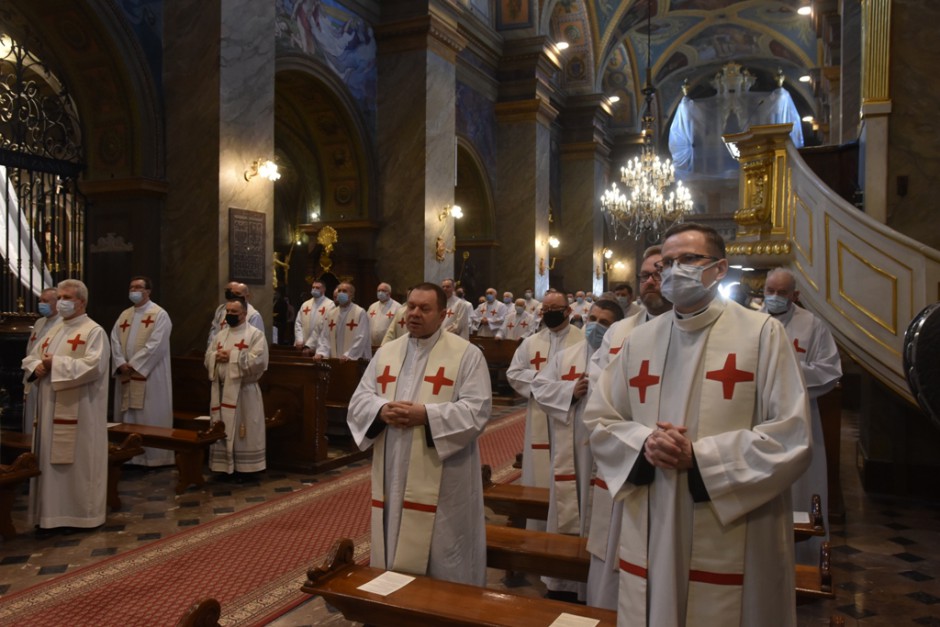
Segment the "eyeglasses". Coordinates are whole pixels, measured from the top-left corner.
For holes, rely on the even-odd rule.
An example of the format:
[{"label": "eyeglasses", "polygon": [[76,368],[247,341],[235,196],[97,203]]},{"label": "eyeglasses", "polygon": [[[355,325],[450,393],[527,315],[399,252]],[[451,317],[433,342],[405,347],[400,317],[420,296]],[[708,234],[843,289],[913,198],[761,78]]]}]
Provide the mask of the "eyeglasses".
[{"label": "eyeglasses", "polygon": [[653,280],[657,282],[661,281],[661,273],[658,271],[651,273],[647,273],[645,272],[638,275],[637,276],[639,283],[642,284],[646,282],[652,278]]},{"label": "eyeglasses", "polygon": [[542,308],[542,312],[544,313],[549,312],[564,312],[567,308],[568,307],[564,307],[560,308]]},{"label": "eyeglasses", "polygon": [[714,256],[691,253],[685,253],[675,259],[664,257],[656,264],[656,268],[660,271],[665,268],[671,268],[676,262],[680,265],[699,265],[694,262],[702,260],[719,261],[720,259]]}]

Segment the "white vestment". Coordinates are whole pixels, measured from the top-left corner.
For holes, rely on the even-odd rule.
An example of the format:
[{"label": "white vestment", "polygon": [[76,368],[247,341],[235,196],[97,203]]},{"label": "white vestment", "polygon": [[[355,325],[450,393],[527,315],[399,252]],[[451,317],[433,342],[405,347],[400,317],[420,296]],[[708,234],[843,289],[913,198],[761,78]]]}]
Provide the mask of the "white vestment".
[{"label": "white vestment", "polygon": [[[214,340],[220,330],[227,327],[225,320],[226,313],[225,302],[217,307],[214,313],[209,335],[207,341],[207,349],[214,344]],[[246,303],[248,307],[247,317],[246,319],[248,324],[258,329],[264,334],[265,330],[263,320],[260,313],[250,303]]]},{"label": "white vestment", "polygon": [[[571,309],[571,314],[569,318],[576,327],[583,327],[587,322],[592,305],[593,304],[585,301],[580,304],[576,301],[570,305]],[[580,316],[576,320],[575,316]]]},{"label": "white vestment", "polygon": [[[595,476],[592,482],[591,514],[587,548],[591,556],[586,592],[586,604],[590,606],[616,610],[618,603],[619,575],[620,570],[618,556],[621,529],[623,501],[613,499],[605,483]],[[654,318],[644,309],[640,313],[616,322],[608,329],[599,348],[595,351],[590,359],[589,376],[589,396],[597,386],[597,378],[610,361],[620,352],[627,338],[634,329]],[[579,417],[583,420],[583,410]],[[586,406],[586,399],[581,403]]]},{"label": "white vestment", "polygon": [[447,300],[446,316],[443,327],[445,331],[454,333],[465,339],[469,339],[470,331],[470,320],[472,307],[469,302],[454,295]]},{"label": "white vestment", "polygon": [[[234,328],[226,326],[216,339],[216,343],[206,351],[205,360],[209,378],[219,397],[226,406],[235,405],[235,407],[210,406],[210,415],[213,422],[221,420],[225,423],[226,437],[210,445],[210,470],[223,473],[260,471],[266,468],[266,443],[265,416],[262,395],[258,382],[268,366],[268,348],[264,334],[245,322]],[[229,351],[229,362],[216,363],[216,352],[220,347]],[[238,392],[234,403],[226,402],[225,388],[231,386]]]},{"label": "white vestment", "polygon": [[[485,523],[480,475],[480,460],[477,441],[491,415],[491,391],[488,370],[480,349],[470,345],[464,353],[454,383],[457,393],[455,402],[426,405],[428,428],[438,455],[443,463],[439,496],[431,540],[428,575],[434,578],[482,586],[486,578]],[[361,450],[367,450],[384,427],[386,432],[384,472],[386,559],[389,564],[394,561],[412,443],[412,430],[386,427],[379,417],[379,411],[388,401],[378,393],[379,380],[374,359],[366,369],[350,402],[347,420],[355,441]],[[417,398],[431,350],[442,334],[439,330],[427,339],[401,338],[395,342],[408,342],[404,363],[396,378],[395,399],[412,401]],[[372,565],[385,569],[385,563]]]},{"label": "white vestment", "polygon": [[[586,374],[592,350],[585,340],[555,354],[540,371],[531,384],[532,396],[549,418],[552,462],[555,474],[550,486],[550,497],[546,531],[587,536],[591,513],[591,482],[593,471],[593,458],[590,451],[589,440],[590,433],[581,419],[586,400],[586,395],[575,401],[573,397],[574,389],[582,375]],[[582,599],[585,593],[585,584],[573,581],[543,577],[548,590],[577,592]],[[574,477],[559,474],[567,471],[574,470]]]},{"label": "white vestment", "polygon": [[[50,374],[34,381],[35,393],[38,397],[38,420],[33,442],[33,448],[42,474],[31,480],[29,519],[43,528],[68,527],[93,528],[105,523],[108,449],[107,427],[108,375],[110,353],[107,335],[101,327],[82,314],[56,325],[22,362],[23,369],[31,374],[41,362],[44,353],[53,356]],[[73,454],[71,463],[53,463],[53,436],[56,429],[63,421],[74,425],[74,431],[67,436]],[[56,403],[67,395],[76,395],[74,406],[67,408],[75,418],[66,420],[60,408],[57,412]]]},{"label": "white vestment", "polygon": [[[780,323],[717,297],[698,315],[680,318],[671,313],[660,316],[629,337],[626,344],[600,375],[583,417],[588,427],[594,426],[590,442],[599,473],[616,499],[625,499],[621,541],[621,577],[618,625],[796,625],[792,517],[789,486],[809,465],[810,430],[806,391],[792,348]],[[686,615],[692,588],[710,587],[723,592],[730,585],[705,583],[691,566],[694,550],[708,550],[710,537],[692,537],[693,510],[697,520],[712,515],[719,525],[745,533],[740,542],[742,574],[734,578],[741,592],[740,605],[731,607],[740,617]],[[693,457],[709,500],[695,505],[690,489],[696,473],[650,467],[643,454],[645,440],[656,428],[656,419],[687,427],[693,446]],[[715,404],[705,407],[699,402],[705,392],[723,394],[728,403],[744,403],[753,409],[753,416],[735,416],[733,420],[750,422],[751,428],[720,432],[699,438],[697,432],[714,424],[700,423],[700,414],[715,415],[721,411]],[[706,360],[716,364],[717,352],[708,350],[716,324],[723,315],[721,340],[736,331],[733,341],[754,365],[754,373],[735,370],[734,353],[728,353],[723,370],[706,370]],[[645,564],[625,563],[625,551],[640,546],[645,553]],[[745,397],[734,398],[735,386],[753,390],[753,404]],[[653,347],[631,355],[631,347],[646,343]],[[648,414],[653,402],[659,407],[656,417]],[[707,596],[697,611],[708,612]]]},{"label": "white vestment", "polygon": [[408,334],[406,317],[407,313],[407,306],[401,306],[395,314],[384,336],[380,345],[383,345],[395,339]]},{"label": "white vestment", "polygon": [[511,340],[518,340],[534,333],[537,323],[534,317],[531,313],[524,311],[520,316],[513,307],[507,314],[502,327],[496,333],[496,338]]},{"label": "white vestment", "polygon": [[344,307],[336,306],[332,312],[328,312],[316,342],[316,354],[326,358],[339,358],[344,357],[351,360],[364,359],[370,359],[372,355],[367,311],[353,302]]},{"label": "white vestment", "polygon": [[[172,324],[167,312],[151,301],[133,309],[132,316],[127,312],[122,313],[114,325],[110,336],[112,360],[112,373],[115,378],[113,416],[115,421],[128,423],[173,428],[173,412],[170,343]],[[143,407],[122,409],[123,387],[122,379],[118,372],[119,367],[125,363],[146,379]],[[146,447],[144,454],[133,458],[130,463],[148,466],[174,465],[174,451]],[[152,324],[150,334],[145,343],[137,351],[138,334],[144,332],[145,327]],[[130,326],[124,327],[127,334],[124,351],[121,340],[122,327],[125,323]]]},{"label": "white vestment", "polygon": [[303,345],[312,337],[317,338],[326,315],[330,311],[336,306],[332,300],[324,296],[318,298],[311,298],[303,303],[295,318],[294,337],[295,346]]},{"label": "white vestment", "polygon": [[[24,390],[23,432],[30,435],[33,431],[38,403],[33,384],[27,381],[30,373],[26,373],[23,378]],[[39,317],[34,325],[28,341],[25,356],[29,356],[34,347],[42,341],[48,333],[62,318],[56,314],[49,317]]]},{"label": "white vestment", "polygon": [[[565,348],[583,340],[583,331],[569,325],[565,325],[556,332],[546,329],[524,339],[515,352],[506,374],[507,380],[514,390],[527,400],[527,410],[521,483],[525,486],[549,487],[549,478],[551,473],[548,424],[546,415],[540,410],[531,393],[531,383],[544,365],[553,356]],[[545,521],[528,520],[527,529],[545,530]],[[546,441],[541,441],[543,432]]]},{"label": "white vestment", "polygon": [[782,323],[796,351],[809,394],[812,420],[812,459],[809,469],[792,485],[791,494],[794,511],[808,511],[813,493],[820,495],[826,533],[825,537],[813,537],[796,544],[796,559],[798,563],[818,565],[821,544],[829,539],[828,504],[828,482],[826,452],[820,413],[816,399],[834,388],[842,376],[841,361],[835,341],[825,324],[810,312],[792,304],[786,313],[774,317]]},{"label": "white vestment", "polygon": [[477,334],[482,337],[495,337],[497,332],[502,325],[508,310],[507,304],[493,300],[493,302],[484,302],[474,313],[471,317],[475,319],[477,327]]},{"label": "white vestment", "polygon": [[389,298],[386,302],[376,301],[369,307],[367,312],[371,336],[370,340],[372,346],[380,346],[401,304],[393,299]]}]

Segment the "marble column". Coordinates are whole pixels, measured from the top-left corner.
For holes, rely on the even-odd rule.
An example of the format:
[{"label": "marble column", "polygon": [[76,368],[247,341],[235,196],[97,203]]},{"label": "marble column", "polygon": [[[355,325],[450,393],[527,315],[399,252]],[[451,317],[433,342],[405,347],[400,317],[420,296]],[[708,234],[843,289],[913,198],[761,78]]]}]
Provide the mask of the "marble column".
[{"label": "marble column", "polygon": [[891,4],[889,0],[862,0],[862,130],[860,139],[863,153],[862,169],[865,197],[865,212],[883,224],[887,221],[887,189],[889,142],[889,118],[892,106],[889,89]]},{"label": "marble column", "polygon": [[565,258],[566,282],[570,289],[584,289],[599,294],[603,291],[605,260],[602,255],[604,244],[604,222],[599,200],[605,190],[607,173],[610,169],[610,147],[606,132],[611,113],[603,93],[570,98],[560,116],[562,129],[561,160],[561,205],[559,234],[568,253]]},{"label": "marble column", "polygon": [[467,43],[457,31],[454,17],[431,1],[417,16],[396,15],[396,21],[383,24],[375,30],[379,46],[378,89],[378,130],[379,194],[383,226],[377,240],[377,257],[384,260],[380,278],[399,285],[412,285],[422,281],[437,283],[455,273],[453,217],[444,214],[444,208],[454,203],[456,152],[455,130],[456,55]]},{"label": "marble column", "polygon": [[204,348],[212,313],[221,300],[225,284],[230,280],[229,255],[229,208],[235,208],[264,213],[265,232],[262,275],[257,283],[250,284],[252,305],[258,308],[270,330],[272,309],[273,183],[257,176],[247,181],[244,174],[256,158],[274,158],[274,5],[246,0],[194,3],[183,0],[168,0],[164,7],[165,34],[165,72],[168,195],[163,228],[164,283],[172,279],[174,288],[165,292],[164,305],[174,314],[173,352]]}]

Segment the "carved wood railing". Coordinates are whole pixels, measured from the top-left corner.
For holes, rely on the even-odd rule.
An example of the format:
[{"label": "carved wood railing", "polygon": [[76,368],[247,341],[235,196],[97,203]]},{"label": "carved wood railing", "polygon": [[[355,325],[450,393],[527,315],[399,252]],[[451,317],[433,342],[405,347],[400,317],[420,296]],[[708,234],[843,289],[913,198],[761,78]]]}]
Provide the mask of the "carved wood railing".
[{"label": "carved wood railing", "polygon": [[724,137],[741,165],[740,207],[735,217],[738,227],[738,238],[727,247],[731,263],[741,263],[758,269],[784,265],[793,271],[797,279],[801,302],[826,321],[839,343],[859,364],[900,395],[914,404],[902,367],[903,338],[907,325],[920,310],[940,299],[940,252],[897,232],[867,216],[826,186],[810,169],[787,137],[789,125],[751,127],[747,132]]}]

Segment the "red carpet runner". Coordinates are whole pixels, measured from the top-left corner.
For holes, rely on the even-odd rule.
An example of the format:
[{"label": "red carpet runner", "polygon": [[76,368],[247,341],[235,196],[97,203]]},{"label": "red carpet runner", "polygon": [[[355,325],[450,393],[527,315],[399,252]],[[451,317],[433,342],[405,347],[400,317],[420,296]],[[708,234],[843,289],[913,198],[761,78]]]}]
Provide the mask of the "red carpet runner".
[{"label": "red carpet runner", "polygon": [[[174,625],[195,600],[211,596],[221,601],[223,625],[262,625],[309,597],[298,591],[309,567],[322,561],[335,539],[348,536],[355,540],[358,560],[368,560],[370,472],[365,466],[332,481],[300,490],[282,498],[250,508],[78,570],[0,600],[0,624],[40,626]],[[494,468],[494,479],[502,481],[513,477],[512,461],[523,445],[524,409],[492,422],[480,439],[481,460]]]}]

